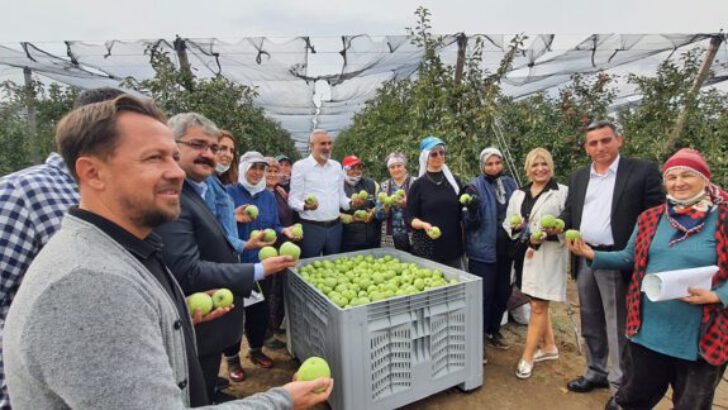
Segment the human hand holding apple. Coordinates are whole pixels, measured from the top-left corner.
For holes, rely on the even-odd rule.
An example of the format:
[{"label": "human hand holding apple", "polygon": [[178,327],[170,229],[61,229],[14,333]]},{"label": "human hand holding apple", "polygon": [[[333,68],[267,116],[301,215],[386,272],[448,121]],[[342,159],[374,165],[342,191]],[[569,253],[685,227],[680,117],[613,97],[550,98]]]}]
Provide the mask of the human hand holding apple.
[{"label": "human hand holding apple", "polygon": [[223,316],[229,312],[234,308],[233,300],[234,296],[230,290],[225,288],[214,289],[203,292],[199,292],[191,295],[187,298],[187,303],[190,310],[193,325],[213,320]]},{"label": "human hand holding apple", "polygon": [[235,209],[235,216],[236,222],[241,223],[247,223],[251,222],[254,218],[251,218],[246,211],[246,209],[250,206],[249,204],[245,204]]},{"label": "human hand holding apple", "polygon": [[276,256],[270,257],[260,262],[263,266],[265,278],[289,268],[295,267],[297,261],[292,258],[293,257],[286,255],[281,256]]},{"label": "human hand holding apple", "polygon": [[244,249],[249,250],[255,249],[259,249],[268,246],[272,246],[275,242],[275,238],[271,241],[266,241],[266,235],[265,231],[260,231],[256,230],[251,232],[251,236],[245,244]]},{"label": "human hand holding apple", "polygon": [[283,386],[287,391],[292,400],[294,409],[308,409],[324,402],[329,398],[334,386],[334,380],[330,378],[320,378],[310,381],[301,381],[297,380],[297,375],[294,375],[294,381]]}]

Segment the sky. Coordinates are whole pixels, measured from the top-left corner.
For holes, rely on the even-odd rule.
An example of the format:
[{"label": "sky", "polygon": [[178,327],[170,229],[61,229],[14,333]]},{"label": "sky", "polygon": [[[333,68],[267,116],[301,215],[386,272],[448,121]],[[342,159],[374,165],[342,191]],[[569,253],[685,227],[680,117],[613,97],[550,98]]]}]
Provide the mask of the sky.
[{"label": "sky", "polygon": [[513,0],[509,1],[475,0],[418,1],[408,0],[366,0],[362,1],[334,0],[208,0],[204,1],[178,0],[0,0],[0,44],[6,45],[23,41],[56,43],[65,40],[81,40],[99,42],[111,39],[172,38],[177,34],[190,38],[213,37],[228,39],[253,36],[288,37],[305,35],[315,37],[355,34],[388,35],[405,34],[404,28],[415,24],[414,11],[420,4],[431,10],[433,31],[437,33],[500,34],[529,33],[581,34],[602,33],[628,33],[715,32],[728,26],[728,0],[700,0],[688,2],[683,0],[615,0],[605,1],[583,0]]}]

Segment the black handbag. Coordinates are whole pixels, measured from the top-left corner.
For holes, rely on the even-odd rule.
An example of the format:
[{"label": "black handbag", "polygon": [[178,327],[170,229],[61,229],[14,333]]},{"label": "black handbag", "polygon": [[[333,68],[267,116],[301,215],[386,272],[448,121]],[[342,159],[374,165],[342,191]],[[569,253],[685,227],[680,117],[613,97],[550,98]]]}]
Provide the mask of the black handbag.
[{"label": "black handbag", "polygon": [[394,233],[392,236],[393,242],[395,249],[407,252],[411,252],[411,244],[409,235],[406,233]]}]

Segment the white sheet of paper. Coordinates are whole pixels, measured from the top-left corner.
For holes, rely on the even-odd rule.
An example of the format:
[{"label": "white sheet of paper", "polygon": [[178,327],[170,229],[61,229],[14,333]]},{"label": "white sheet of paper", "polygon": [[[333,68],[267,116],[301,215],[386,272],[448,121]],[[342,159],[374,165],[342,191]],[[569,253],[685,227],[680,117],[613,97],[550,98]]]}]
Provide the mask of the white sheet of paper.
[{"label": "white sheet of paper", "polygon": [[702,267],[661,272],[645,275],[642,284],[642,290],[652,302],[676,299],[682,297],[689,296],[688,287],[711,290],[711,281],[713,276],[719,269],[716,265]]},{"label": "white sheet of paper", "polygon": [[250,296],[243,299],[244,305],[244,307],[247,307],[257,303],[259,303],[265,300],[263,295],[259,292],[254,290],[253,292],[252,290]]}]

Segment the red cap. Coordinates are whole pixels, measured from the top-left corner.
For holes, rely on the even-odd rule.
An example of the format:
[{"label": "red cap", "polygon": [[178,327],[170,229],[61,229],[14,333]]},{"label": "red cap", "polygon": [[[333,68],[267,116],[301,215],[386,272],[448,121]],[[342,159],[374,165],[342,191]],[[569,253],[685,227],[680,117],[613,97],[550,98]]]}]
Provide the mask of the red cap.
[{"label": "red cap", "polygon": [[696,150],[688,148],[681,149],[666,161],[662,169],[663,176],[671,169],[677,167],[681,167],[688,168],[703,175],[708,180],[710,180],[712,176],[707,163],[701,154]]},{"label": "red cap", "polygon": [[343,167],[351,167],[357,164],[361,164],[361,160],[356,156],[354,155],[351,155],[344,157],[342,163]]}]

